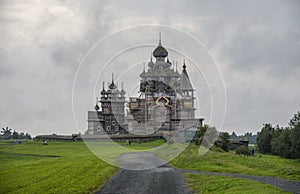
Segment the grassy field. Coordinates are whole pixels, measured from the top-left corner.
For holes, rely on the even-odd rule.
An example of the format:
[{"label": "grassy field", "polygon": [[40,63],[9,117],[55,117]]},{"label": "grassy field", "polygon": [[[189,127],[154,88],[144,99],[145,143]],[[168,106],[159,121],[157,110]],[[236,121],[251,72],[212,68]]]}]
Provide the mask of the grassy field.
[{"label": "grassy field", "polygon": [[[112,176],[117,172],[118,168],[107,164],[94,155],[85,145],[84,142],[49,142],[49,145],[44,145],[40,142],[29,141],[18,145],[13,145],[11,141],[0,141],[0,178],[1,182],[0,193],[91,193],[101,188],[107,181]],[[163,143],[163,141],[155,141],[142,144],[132,144],[126,152],[151,149]],[[115,154],[113,146],[108,145],[106,152],[111,153],[112,157],[116,157],[122,153]],[[107,144],[107,142],[99,142],[98,145]]]},{"label": "grassy field", "polygon": [[270,194],[289,193],[282,190],[274,186],[273,186],[255,181],[246,179],[227,177],[207,175],[186,174],[189,186],[191,190],[195,193],[219,194],[223,194],[227,193],[230,194],[241,194],[239,193],[248,194],[258,193],[263,194]]},{"label": "grassy field", "polygon": [[274,176],[292,180],[296,180],[300,181],[300,161],[298,160],[286,159],[271,155],[257,154],[253,157],[241,156],[235,155],[234,152],[229,152],[221,153],[212,151],[208,151],[205,155],[199,155],[198,146],[190,145],[185,151],[181,153],[178,157],[171,161],[171,164],[176,167],[186,169],[202,171],[224,172],[231,173],[240,173],[253,175]]},{"label": "grassy field", "polygon": [[[13,145],[11,141],[0,141],[0,178],[1,182],[0,193],[91,193],[101,188],[119,169],[104,162],[94,155],[87,147],[84,142],[49,142],[49,145],[44,145],[40,142],[29,141],[18,145]],[[170,163],[179,168],[203,171],[242,173],[254,175],[258,175],[275,176],[293,180],[300,180],[300,162],[297,160],[291,160],[269,155],[258,154],[254,157],[237,156],[233,152],[225,153],[210,151],[206,154],[201,156],[198,153],[198,146],[191,145]],[[253,193],[261,190],[256,189],[263,188],[268,193],[280,193],[284,192],[275,187],[246,179],[205,175],[196,175],[188,174],[187,176],[190,187],[193,191],[197,191],[201,193]],[[162,148],[156,153],[166,158],[175,156],[178,153],[171,150],[182,149],[181,145],[173,144],[161,146],[164,141],[159,140],[141,144],[133,143],[129,146],[125,146],[125,143],[118,143],[121,147],[116,144],[108,142],[95,142],[90,144],[98,147],[102,147],[98,151],[110,158],[114,159],[123,153],[151,150],[159,146]]]}]

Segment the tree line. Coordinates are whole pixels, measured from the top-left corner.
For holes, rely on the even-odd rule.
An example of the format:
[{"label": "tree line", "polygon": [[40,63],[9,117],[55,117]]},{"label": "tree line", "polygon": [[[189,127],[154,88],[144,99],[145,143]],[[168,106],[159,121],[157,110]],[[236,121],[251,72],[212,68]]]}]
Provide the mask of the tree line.
[{"label": "tree line", "polygon": [[262,130],[258,133],[257,140],[257,144],[258,148],[261,153],[266,153],[276,155],[287,158],[300,159],[300,112],[298,111],[289,122],[287,127],[274,126],[269,123],[264,124]]},{"label": "tree line", "polygon": [[231,137],[228,132],[221,132],[219,133],[215,127],[212,127],[208,125],[204,125],[204,126],[198,128],[198,130],[195,135],[193,141],[197,145],[202,145],[208,148],[212,146],[215,147],[221,148],[223,151],[227,152],[230,150],[235,150],[237,155],[245,155],[250,156],[251,154],[250,150],[246,146],[242,145],[238,147],[234,146],[231,141],[230,142]]},{"label": "tree line", "polygon": [[7,127],[6,128],[2,128],[1,133],[1,138],[4,139],[32,139],[31,135],[27,133],[21,132],[20,133],[14,130],[13,132],[12,129]]}]

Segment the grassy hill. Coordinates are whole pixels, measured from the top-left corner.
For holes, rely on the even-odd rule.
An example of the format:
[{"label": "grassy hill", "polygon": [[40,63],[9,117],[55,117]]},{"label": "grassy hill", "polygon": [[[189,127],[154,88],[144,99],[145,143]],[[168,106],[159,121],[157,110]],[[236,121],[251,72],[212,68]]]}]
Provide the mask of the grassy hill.
[{"label": "grassy hill", "polygon": [[192,170],[205,171],[219,172],[234,173],[240,173],[252,175],[271,176],[279,177],[291,180],[296,180],[300,181],[300,160],[287,159],[276,156],[270,155],[261,154],[257,154],[253,157],[249,156],[243,156],[235,155],[235,151],[227,152],[209,151],[203,155],[199,155],[199,146],[191,145],[176,158],[170,162],[174,166],[180,168]]}]

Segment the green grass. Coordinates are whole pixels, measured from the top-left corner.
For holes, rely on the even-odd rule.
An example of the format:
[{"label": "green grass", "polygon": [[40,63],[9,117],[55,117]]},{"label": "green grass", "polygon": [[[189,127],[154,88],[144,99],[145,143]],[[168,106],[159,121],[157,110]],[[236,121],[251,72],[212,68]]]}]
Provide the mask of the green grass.
[{"label": "green grass", "polygon": [[[91,193],[99,189],[117,172],[118,168],[110,165],[101,160],[90,151],[84,142],[49,142],[49,145],[44,145],[40,142],[28,141],[18,145],[12,145],[12,141],[0,141],[0,178],[1,182],[0,193]],[[300,161],[285,159],[276,156],[266,155],[252,157],[236,156],[233,152],[225,153],[210,151],[200,157],[197,146],[191,145],[175,159],[171,161],[172,165],[180,168],[204,171],[233,172],[255,175],[259,175],[276,176],[288,179],[296,180],[300,180]],[[235,190],[239,193],[246,191],[250,193],[256,192],[255,188],[266,188],[270,189],[270,193],[277,193],[282,191],[271,186],[244,179],[239,179],[227,177],[219,177],[204,175],[187,175],[192,189],[203,192],[214,192],[218,193],[227,192],[231,193]],[[176,149],[183,149],[185,146],[178,144],[167,144],[162,140],[139,144],[135,142],[126,147],[124,142],[116,144],[111,142],[88,142],[89,146],[95,146],[94,152],[101,152],[101,154],[115,161],[118,156],[123,153],[134,152],[149,150],[155,150],[156,153],[164,158],[171,158],[177,155]],[[153,149],[160,146],[160,149]],[[60,156],[58,157],[49,157],[51,156]],[[235,188],[231,191],[229,188]]]},{"label": "green grass", "polygon": [[189,186],[191,191],[195,193],[219,194],[226,194],[224,193],[233,194],[241,194],[239,193],[248,194],[256,193],[265,194],[269,194],[290,193],[284,191],[277,187],[262,183],[253,180],[238,178],[218,176],[206,175],[186,174]]},{"label": "green grass", "polygon": [[132,142],[130,146],[127,146],[125,142],[118,142],[118,144],[132,150],[144,150],[142,151],[148,150],[146,151],[150,150],[154,150],[154,148],[162,145],[166,143],[166,141],[161,139],[162,140],[157,140],[145,143],[140,143]]},{"label": "green grass", "polygon": [[163,159],[168,162],[179,156],[179,154],[183,152],[187,147],[189,145],[185,144],[184,144],[176,142],[169,144],[167,143],[159,147],[159,149],[156,149],[154,152],[157,156]]},{"label": "green grass", "polygon": [[119,142],[117,143],[113,142],[93,141],[87,141],[85,142],[86,144],[93,153],[100,158],[102,158],[106,162],[113,165],[118,166],[119,166],[119,162],[118,157],[122,154],[136,152],[151,151],[155,150],[155,148],[165,143],[165,141],[161,140],[158,140],[150,142],[144,143],[138,144],[140,143],[133,143],[129,146],[128,146],[123,142]]},{"label": "green grass", "polygon": [[[0,141],[0,178],[1,182],[0,193],[91,193],[101,188],[118,170],[118,168],[110,165],[101,160],[88,149],[84,142],[49,142],[49,145],[44,145],[40,142],[28,141],[18,145],[12,145],[10,141]],[[161,140],[142,144],[133,144],[125,151],[130,152],[141,150],[151,149],[163,143]],[[108,142],[97,142],[98,146],[105,147],[105,152],[110,154],[113,159],[125,152],[114,152],[117,147],[121,147]],[[58,157],[48,157],[50,156],[60,156]]]},{"label": "green grass", "polygon": [[241,156],[235,155],[234,152],[228,152],[222,153],[218,152],[210,151],[203,155],[199,155],[198,146],[190,145],[185,151],[181,153],[178,157],[171,161],[171,164],[176,167],[186,169],[202,171],[224,172],[229,173],[240,173],[254,175],[270,176],[274,176],[292,180],[300,180],[300,161],[298,160],[287,159],[276,156],[271,155],[257,154],[253,157]]}]

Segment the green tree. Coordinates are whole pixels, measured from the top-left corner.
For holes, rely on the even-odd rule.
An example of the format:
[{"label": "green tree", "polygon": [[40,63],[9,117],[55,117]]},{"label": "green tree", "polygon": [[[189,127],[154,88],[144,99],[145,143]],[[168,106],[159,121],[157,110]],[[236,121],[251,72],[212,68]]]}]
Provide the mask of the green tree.
[{"label": "green tree", "polygon": [[229,141],[230,135],[226,132],[220,133],[220,137],[219,135],[221,142],[220,140],[220,144],[219,146],[225,151],[229,151]]},{"label": "green tree", "polygon": [[289,125],[291,129],[290,130],[290,141],[291,145],[290,147],[291,157],[299,159],[300,157],[300,113],[299,111],[295,114],[294,114],[293,118],[290,120]]},{"label": "green tree", "polygon": [[31,136],[31,134],[30,136],[27,132],[25,135],[25,139],[30,139],[28,140],[32,139]]},{"label": "green tree", "polygon": [[272,137],[274,133],[274,129],[272,125],[270,124],[264,124],[262,129],[261,132],[258,133],[257,140],[257,145],[260,152],[265,153],[271,153],[271,143]]},{"label": "green tree", "polygon": [[18,132],[14,130],[14,132],[12,134],[12,139],[19,139],[19,133]]},{"label": "green tree", "polygon": [[257,145],[259,149],[262,153],[269,153],[283,157],[288,158],[294,158],[299,159],[300,157],[300,113],[299,111],[290,119],[289,123],[289,127],[283,128],[278,126],[274,129],[271,124],[265,124],[260,133],[258,133],[257,141]]},{"label": "green tree", "polygon": [[290,128],[291,126],[292,128],[300,125],[300,111],[299,111],[295,114],[294,115],[292,119],[290,119],[289,124]]},{"label": "green tree", "polygon": [[218,136],[218,133],[216,128],[208,125],[203,125],[205,126],[200,127],[196,133],[195,136],[195,144],[197,145],[201,145],[205,147],[210,148],[215,142]]},{"label": "green tree", "polygon": [[24,132],[20,132],[19,137],[21,139],[25,139],[25,135]]},{"label": "green tree", "polygon": [[291,150],[290,130],[289,128],[280,128],[278,125],[274,130],[271,142],[271,152],[272,154],[282,156],[280,157],[290,158],[292,157]]},{"label": "green tree", "polygon": [[209,127],[208,125],[206,125],[199,127],[198,130],[195,135],[195,144],[197,145],[201,145],[202,142],[205,134],[207,130]]},{"label": "green tree", "polygon": [[299,125],[295,126],[295,127],[291,129],[290,136],[291,147],[290,150],[292,155],[292,159],[293,158],[299,159],[300,157],[300,125]]},{"label": "green tree", "polygon": [[4,139],[10,139],[11,137],[11,135],[12,133],[10,128],[6,127],[7,128],[2,128],[2,131],[1,132]]}]

